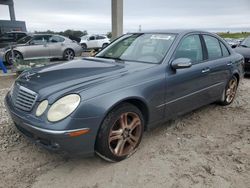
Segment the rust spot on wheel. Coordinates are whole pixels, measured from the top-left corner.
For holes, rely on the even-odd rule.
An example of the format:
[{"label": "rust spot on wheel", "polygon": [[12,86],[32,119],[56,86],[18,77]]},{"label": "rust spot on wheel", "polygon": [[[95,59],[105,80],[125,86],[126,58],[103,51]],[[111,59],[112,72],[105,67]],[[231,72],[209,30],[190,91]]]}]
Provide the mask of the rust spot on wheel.
[{"label": "rust spot on wheel", "polygon": [[109,138],[109,147],[111,151],[115,156],[119,156],[119,157],[128,155],[134,151],[138,145],[142,131],[142,123],[139,116],[135,113],[131,112],[127,112],[122,114],[121,115],[117,120],[112,127],[110,131]]},{"label": "rust spot on wheel", "polygon": [[226,91],[226,101],[229,103],[231,103],[235,97],[237,89],[237,80],[233,79],[231,80],[230,81],[228,85],[228,87]]}]

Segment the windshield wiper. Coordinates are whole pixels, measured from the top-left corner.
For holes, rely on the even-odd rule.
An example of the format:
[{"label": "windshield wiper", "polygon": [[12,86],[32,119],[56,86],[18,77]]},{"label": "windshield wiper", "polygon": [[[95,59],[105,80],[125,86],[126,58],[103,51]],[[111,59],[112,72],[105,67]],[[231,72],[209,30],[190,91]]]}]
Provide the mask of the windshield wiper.
[{"label": "windshield wiper", "polygon": [[100,56],[95,56],[98,58],[111,59],[120,61],[124,61],[124,60],[118,57],[114,57]]}]

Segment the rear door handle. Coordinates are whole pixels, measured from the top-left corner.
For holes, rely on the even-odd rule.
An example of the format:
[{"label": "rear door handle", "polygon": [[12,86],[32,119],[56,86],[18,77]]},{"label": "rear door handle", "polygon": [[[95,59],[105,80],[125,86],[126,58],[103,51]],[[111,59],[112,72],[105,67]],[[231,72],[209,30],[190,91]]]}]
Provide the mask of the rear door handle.
[{"label": "rear door handle", "polygon": [[228,65],[226,66],[231,66],[232,64],[232,62],[230,62],[226,64]]},{"label": "rear door handle", "polygon": [[202,73],[206,73],[210,71],[210,68],[206,68],[202,70]]}]

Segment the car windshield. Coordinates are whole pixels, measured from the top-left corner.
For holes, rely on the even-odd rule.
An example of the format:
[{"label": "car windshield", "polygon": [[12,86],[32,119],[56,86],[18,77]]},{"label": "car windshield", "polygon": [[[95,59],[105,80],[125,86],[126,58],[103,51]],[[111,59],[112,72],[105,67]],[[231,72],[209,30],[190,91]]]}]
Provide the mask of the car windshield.
[{"label": "car windshield", "polygon": [[27,36],[17,41],[17,44],[24,44],[28,42],[32,39],[32,36]]},{"label": "car windshield", "polygon": [[137,34],[128,34],[123,36],[116,41],[105,49],[100,52],[95,57],[113,59],[117,60],[132,61],[157,64],[161,62],[165,56],[174,40],[176,36],[175,34],[144,34],[141,33]]},{"label": "car windshield", "polygon": [[247,38],[243,41],[242,42],[240,45],[242,46],[249,47],[250,49],[250,37]]}]

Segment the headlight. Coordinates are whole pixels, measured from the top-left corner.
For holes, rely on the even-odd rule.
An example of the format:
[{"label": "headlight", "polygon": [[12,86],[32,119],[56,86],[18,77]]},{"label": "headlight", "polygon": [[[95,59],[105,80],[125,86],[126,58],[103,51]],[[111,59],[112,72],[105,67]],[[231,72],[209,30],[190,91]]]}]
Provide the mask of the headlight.
[{"label": "headlight", "polygon": [[63,97],[55,102],[50,108],[48,112],[48,113],[47,117],[50,122],[54,122],[59,121],[65,118],[71,114],[78,106],[80,102],[80,96],[76,94],[71,94],[64,97]]},{"label": "headlight", "polygon": [[36,116],[40,116],[44,113],[48,106],[48,101],[46,100],[42,101],[38,106],[36,112]]}]

